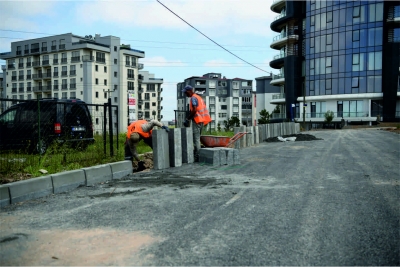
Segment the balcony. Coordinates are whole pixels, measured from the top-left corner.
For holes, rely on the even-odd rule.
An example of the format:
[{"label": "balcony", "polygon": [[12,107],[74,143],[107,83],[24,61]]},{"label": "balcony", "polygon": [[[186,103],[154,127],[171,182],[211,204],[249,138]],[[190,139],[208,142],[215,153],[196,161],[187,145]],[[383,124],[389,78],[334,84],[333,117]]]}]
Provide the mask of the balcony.
[{"label": "balcony", "polygon": [[286,1],[284,0],[274,0],[273,3],[270,8],[271,10],[278,13],[282,11],[281,10],[286,6]]},{"label": "balcony", "polygon": [[96,62],[103,63],[105,63],[105,58],[96,57]]},{"label": "balcony", "polygon": [[57,50],[57,46],[56,45],[52,45],[51,48],[52,52],[53,51]]},{"label": "balcony", "polygon": [[26,78],[27,80],[31,80],[32,79],[32,75],[27,75]]},{"label": "balcony", "polygon": [[138,104],[141,105],[143,104],[143,100],[138,100]]},{"label": "balcony", "polygon": [[45,66],[50,66],[50,61],[48,60],[43,60],[42,63],[43,68]]},{"label": "balcony", "polygon": [[130,67],[130,61],[126,61],[126,66],[125,64],[126,67]]},{"label": "balcony", "polygon": [[58,59],[53,59],[53,64],[58,64],[59,63]]},{"label": "balcony", "polygon": [[76,74],[76,70],[70,70],[70,74],[71,76],[75,76]]},{"label": "balcony", "polygon": [[40,63],[42,62],[39,61],[33,61],[32,64],[33,67],[41,67]]},{"label": "balcony", "polygon": [[72,90],[76,89],[76,83],[71,83],[70,85],[70,89],[74,89]]},{"label": "balcony", "polygon": [[284,59],[286,56],[286,55],[282,53],[282,54],[275,55],[272,61],[270,61],[270,65],[272,68],[279,69],[284,65]]},{"label": "balcony", "polygon": [[62,84],[61,87],[62,90],[64,90],[68,89],[68,85],[66,84]]},{"label": "balcony", "polygon": [[18,63],[18,68],[23,68],[24,67],[24,63]]},{"label": "balcony", "polygon": [[272,79],[270,83],[272,85],[278,85],[283,84],[285,83],[285,79],[284,74],[280,74],[276,75],[272,75]]},{"label": "balcony", "polygon": [[37,73],[39,74],[34,74],[32,75],[33,79],[34,80],[38,80],[42,79],[43,75],[42,73]]},{"label": "balcony", "polygon": [[139,71],[140,70],[144,68],[144,64],[139,63],[138,66]]},{"label": "balcony", "polygon": [[67,60],[67,58],[62,58],[61,60],[61,64],[65,64],[68,63]]},{"label": "balcony", "polygon": [[289,34],[285,33],[274,37],[273,40],[273,41],[270,46],[272,49],[276,49],[278,50],[290,43],[294,43],[298,41],[298,35],[296,34]]},{"label": "balcony", "polygon": [[62,71],[61,74],[62,77],[68,76],[68,71]]},{"label": "balcony", "polygon": [[49,73],[43,73],[42,75],[43,79],[51,79],[51,73],[47,72]]},{"label": "balcony", "polygon": [[138,89],[138,93],[143,93],[144,91],[145,90],[141,87]]},{"label": "balcony", "polygon": [[24,91],[24,88],[23,87],[19,87],[19,88],[18,92],[21,93],[25,92]]},{"label": "balcony", "polygon": [[19,82],[20,81],[24,80],[24,75],[19,75],[18,78]]},{"label": "balcony", "polygon": [[33,48],[35,49],[31,49],[31,54],[35,53],[39,53],[39,51],[40,53],[39,48]]},{"label": "balcony", "polygon": [[159,88],[158,91],[158,92],[162,92],[163,90],[163,88]]},{"label": "balcony", "polygon": [[138,80],[141,81],[143,81],[144,77],[143,75],[139,74],[138,76]]},{"label": "balcony", "polygon": [[158,110],[162,110],[163,108],[163,106],[158,106]]},{"label": "balcony", "polygon": [[71,62],[80,62],[80,56],[75,56],[77,57],[71,57]]},{"label": "balcony", "polygon": [[59,72],[53,72],[53,76],[56,77],[60,76],[59,75]]},{"label": "balcony", "polygon": [[17,81],[17,76],[12,76],[12,81]]},{"label": "balcony", "polygon": [[22,51],[16,51],[16,54],[17,56],[22,55]]},{"label": "balcony", "polygon": [[25,50],[24,51],[24,55],[28,55],[29,53],[29,49]]},{"label": "balcony", "polygon": [[9,69],[15,69],[15,63],[11,63],[13,64],[8,64],[7,67]]},{"label": "balcony", "polygon": [[43,52],[47,52],[47,47],[42,47],[41,50]]},{"label": "balcony", "polygon": [[272,95],[272,100],[283,99],[285,99],[285,93],[279,93],[281,94],[276,94]]},{"label": "balcony", "polygon": [[27,92],[31,92],[32,91],[32,87],[30,86],[27,87]]},{"label": "balcony", "polygon": [[277,16],[272,20],[275,21],[286,16],[286,12],[283,13]]},{"label": "balcony", "polygon": [[32,65],[32,63],[31,62],[27,62],[27,67],[31,67]]},{"label": "balcony", "polygon": [[85,62],[89,62],[94,61],[94,57],[89,55],[86,55],[82,56],[82,61]]},{"label": "balcony", "polygon": [[58,83],[56,86],[56,84],[53,86],[53,90],[57,90],[57,92],[59,88]]},{"label": "balcony", "polygon": [[59,50],[65,50],[65,44],[60,44],[59,46]]}]

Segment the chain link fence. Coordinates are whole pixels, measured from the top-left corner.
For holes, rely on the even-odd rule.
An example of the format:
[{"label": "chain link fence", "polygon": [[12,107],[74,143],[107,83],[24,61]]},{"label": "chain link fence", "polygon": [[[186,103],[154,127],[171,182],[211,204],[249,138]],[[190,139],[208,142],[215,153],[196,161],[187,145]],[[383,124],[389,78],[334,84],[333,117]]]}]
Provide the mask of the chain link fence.
[{"label": "chain link fence", "polygon": [[48,99],[26,100],[0,99],[0,108],[2,112],[0,116],[0,175],[3,177],[12,172],[26,173],[38,166],[49,169],[59,166],[65,166],[65,170],[74,169],[72,165],[90,166],[94,161],[98,164],[123,158],[122,146],[118,130],[118,105],[111,105],[111,100],[103,104],[89,104],[77,99]]}]

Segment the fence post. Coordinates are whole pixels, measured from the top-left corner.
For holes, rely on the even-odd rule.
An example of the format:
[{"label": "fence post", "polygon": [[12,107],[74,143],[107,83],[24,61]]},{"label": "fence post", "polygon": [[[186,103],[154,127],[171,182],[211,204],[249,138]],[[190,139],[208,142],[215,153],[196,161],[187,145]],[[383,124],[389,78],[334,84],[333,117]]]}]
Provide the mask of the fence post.
[{"label": "fence post", "polygon": [[107,103],[104,103],[103,106],[103,135],[104,151],[105,156],[106,154],[106,139],[107,131],[106,133],[107,119]]},{"label": "fence post", "polygon": [[111,97],[108,98],[108,99],[109,121],[109,131],[110,139],[109,137],[110,143],[110,156],[112,157],[114,156],[113,149],[113,135],[112,114]]}]

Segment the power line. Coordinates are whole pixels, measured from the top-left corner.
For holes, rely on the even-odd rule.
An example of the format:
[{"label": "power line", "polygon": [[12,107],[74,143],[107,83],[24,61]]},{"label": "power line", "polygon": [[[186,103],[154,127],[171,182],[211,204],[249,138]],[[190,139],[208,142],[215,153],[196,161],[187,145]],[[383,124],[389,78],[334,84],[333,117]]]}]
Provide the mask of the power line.
[{"label": "power line", "polygon": [[264,72],[269,73],[271,72],[269,72],[264,70],[250,63],[233,53],[222,46],[197,29],[174,12],[158,0],[156,1],[159,3],[176,16],[187,24],[195,30],[217,45],[229,53],[243,61],[252,66]]}]

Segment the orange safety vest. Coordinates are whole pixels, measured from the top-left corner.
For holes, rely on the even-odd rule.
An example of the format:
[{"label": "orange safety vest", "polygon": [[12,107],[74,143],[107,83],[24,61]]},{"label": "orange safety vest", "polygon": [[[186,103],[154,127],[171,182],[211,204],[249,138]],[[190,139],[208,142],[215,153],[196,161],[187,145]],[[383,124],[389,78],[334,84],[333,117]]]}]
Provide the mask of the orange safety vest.
[{"label": "orange safety vest", "polygon": [[[203,100],[199,95],[195,94],[193,94],[192,97],[195,97],[198,101],[198,105],[196,109],[196,113],[194,117],[194,122],[195,120],[196,124],[203,122],[203,124],[204,126],[211,122],[212,120],[210,116],[207,108]],[[192,101],[190,101],[190,110],[193,110]]]},{"label": "orange safety vest", "polygon": [[127,134],[127,138],[131,138],[130,137],[131,134],[136,132],[137,133],[141,136],[145,138],[149,138],[152,134],[152,130],[151,130],[148,132],[144,132],[142,129],[141,125],[142,125],[148,122],[145,120],[139,120],[135,122],[134,122],[129,125],[127,129],[128,129]]}]

